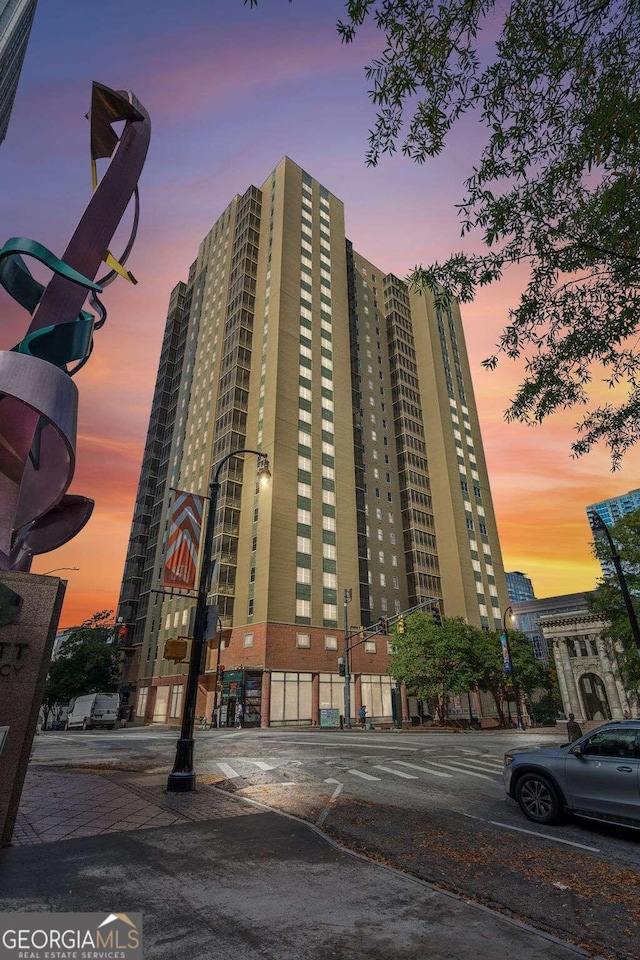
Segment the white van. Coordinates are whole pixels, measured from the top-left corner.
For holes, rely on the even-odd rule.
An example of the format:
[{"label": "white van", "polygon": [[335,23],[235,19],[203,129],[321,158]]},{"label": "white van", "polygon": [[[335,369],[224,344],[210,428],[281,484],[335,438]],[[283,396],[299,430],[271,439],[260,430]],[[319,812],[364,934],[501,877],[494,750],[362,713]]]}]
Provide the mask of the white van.
[{"label": "white van", "polygon": [[106,727],[111,728],[115,727],[118,715],[119,698],[117,693],[94,693],[77,698],[70,708],[66,725],[66,729],[80,728],[89,729],[96,727]]}]

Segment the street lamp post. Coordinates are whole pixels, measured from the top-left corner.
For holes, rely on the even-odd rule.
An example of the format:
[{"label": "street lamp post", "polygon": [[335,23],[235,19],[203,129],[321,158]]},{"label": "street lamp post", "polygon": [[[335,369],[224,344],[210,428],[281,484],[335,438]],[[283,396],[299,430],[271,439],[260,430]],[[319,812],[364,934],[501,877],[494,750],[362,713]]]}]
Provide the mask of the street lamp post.
[{"label": "street lamp post", "polygon": [[205,530],[195,612],[193,635],[182,717],[180,738],[177,742],[174,765],[167,781],[167,792],[192,792],[195,788],[196,776],[193,766],[194,726],[198,679],[206,631],[207,603],[210,585],[212,552],[218,498],[221,485],[219,477],[222,468],[228,460],[239,455],[249,453],[258,457],[258,479],[263,486],[270,480],[268,457],[263,452],[247,449],[239,449],[224,456],[215,469],[210,482],[209,505]]},{"label": "street lamp post", "polygon": [[611,559],[613,563],[623,598],[634,641],[638,650],[640,651],[640,631],[634,607],[631,599],[618,552],[616,546],[607,526],[598,512],[591,512],[592,528],[603,532],[607,540],[611,555]]},{"label": "street lamp post", "polygon": [[[505,671],[510,673],[515,693],[515,697],[517,721],[517,728],[523,731],[524,725],[521,709],[519,689],[514,674],[513,667],[513,663],[510,650],[507,625],[506,626],[507,615],[513,615],[512,607],[508,606],[504,612],[503,617],[503,639],[504,651]],[[507,694],[507,704],[510,718],[510,708]]]}]

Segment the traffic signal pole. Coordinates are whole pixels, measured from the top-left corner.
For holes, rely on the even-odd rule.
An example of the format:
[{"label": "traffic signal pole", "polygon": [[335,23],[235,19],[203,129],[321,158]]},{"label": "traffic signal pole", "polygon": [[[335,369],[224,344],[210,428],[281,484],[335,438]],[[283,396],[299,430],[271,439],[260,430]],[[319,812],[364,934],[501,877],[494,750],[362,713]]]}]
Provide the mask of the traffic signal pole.
[{"label": "traffic signal pole", "polygon": [[352,589],[345,589],[343,594],[344,612],[344,708],[345,710],[344,723],[345,728],[350,729],[351,725],[350,669],[350,661],[349,654],[350,648],[349,644],[350,638],[348,620],[348,604],[352,599]]},{"label": "traffic signal pole", "polygon": [[[430,598],[390,618],[382,618],[372,627],[360,627],[355,633],[351,635],[348,620],[348,605],[352,599],[352,589],[344,589],[343,594],[344,618],[344,637],[343,656],[338,658],[339,670],[339,675],[344,677],[344,725],[345,729],[351,729],[351,702],[350,679],[351,674],[350,651],[365,641],[378,636],[384,635],[389,636],[389,626],[396,623],[401,627],[398,632],[405,633],[405,618],[414,612],[439,603],[438,598]],[[437,611],[436,621],[440,626],[440,618],[439,607],[436,607]],[[349,642],[355,637],[359,637],[355,643]]]}]

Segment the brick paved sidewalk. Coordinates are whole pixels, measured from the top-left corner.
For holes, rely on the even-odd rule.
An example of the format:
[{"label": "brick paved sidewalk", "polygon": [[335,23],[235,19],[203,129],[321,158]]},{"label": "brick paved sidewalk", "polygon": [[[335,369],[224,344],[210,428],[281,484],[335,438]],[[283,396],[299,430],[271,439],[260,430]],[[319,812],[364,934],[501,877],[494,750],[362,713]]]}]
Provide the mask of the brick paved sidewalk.
[{"label": "brick paved sidewalk", "polygon": [[178,794],[165,794],[166,774],[125,773],[120,771],[91,772],[63,772],[33,765],[28,771],[12,841],[13,845],[29,845],[115,832],[121,832],[253,814],[260,810],[212,790],[200,781],[196,793]]}]

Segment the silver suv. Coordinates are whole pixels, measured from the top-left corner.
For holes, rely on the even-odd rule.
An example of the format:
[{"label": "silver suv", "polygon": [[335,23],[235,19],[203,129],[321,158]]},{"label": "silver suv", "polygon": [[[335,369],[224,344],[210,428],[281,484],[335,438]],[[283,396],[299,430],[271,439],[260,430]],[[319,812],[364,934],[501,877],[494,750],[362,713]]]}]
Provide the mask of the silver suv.
[{"label": "silver suv", "polygon": [[559,821],[565,813],[623,825],[640,829],[640,720],[610,721],[572,743],[551,747],[516,749],[505,754],[503,777],[507,793],[518,802],[522,810],[529,819],[542,825]]}]

